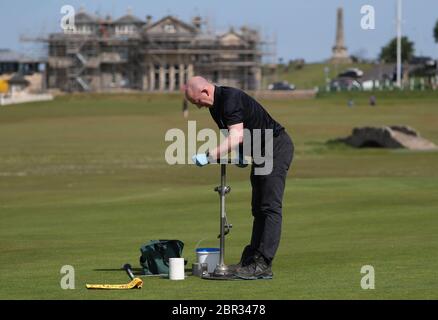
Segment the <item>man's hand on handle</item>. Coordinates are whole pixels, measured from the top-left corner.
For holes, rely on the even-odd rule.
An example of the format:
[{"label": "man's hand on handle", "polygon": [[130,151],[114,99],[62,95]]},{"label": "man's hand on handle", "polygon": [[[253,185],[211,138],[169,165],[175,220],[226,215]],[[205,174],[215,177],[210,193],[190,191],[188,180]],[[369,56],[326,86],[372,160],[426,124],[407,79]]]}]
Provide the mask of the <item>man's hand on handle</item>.
[{"label": "man's hand on handle", "polygon": [[209,164],[210,162],[208,157],[207,154],[197,154],[193,156],[192,159],[195,164],[200,167],[203,167]]},{"label": "man's hand on handle", "polygon": [[[192,157],[192,161],[199,167],[203,167],[215,161],[207,154],[197,154]],[[240,155],[239,153],[239,160],[235,165],[240,168],[246,168],[248,165],[247,161],[244,159],[243,155]]]}]

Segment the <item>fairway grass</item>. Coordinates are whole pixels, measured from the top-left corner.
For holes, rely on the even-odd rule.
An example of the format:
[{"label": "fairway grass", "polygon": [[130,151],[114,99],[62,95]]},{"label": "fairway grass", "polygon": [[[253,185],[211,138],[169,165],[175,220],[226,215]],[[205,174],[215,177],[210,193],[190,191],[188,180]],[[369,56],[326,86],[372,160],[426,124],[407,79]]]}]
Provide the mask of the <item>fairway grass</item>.
[{"label": "fairway grass", "polygon": [[[326,144],[327,140],[348,135],[354,126],[407,124],[420,131],[424,137],[438,143],[438,101],[435,95],[410,99],[381,96],[377,108],[366,107],[366,96],[357,95],[356,108],[346,108],[344,95],[301,101],[265,101],[270,113],[286,127],[294,139],[296,152],[285,195],[282,240],[273,266],[274,280],[265,281],[216,282],[189,277],[184,281],[171,281],[155,277],[146,277],[142,290],[120,291],[86,291],[85,283],[126,283],[129,279],[123,271],[114,270],[128,262],[139,268],[140,246],[152,239],[180,239],[186,244],[183,252],[188,269],[195,260],[195,246],[216,246],[219,220],[218,195],[212,190],[219,182],[219,167],[211,166],[202,169],[186,165],[168,166],[164,160],[164,152],[169,143],[164,141],[166,130],[176,127],[187,131],[187,124],[180,112],[180,97],[175,95],[115,95],[107,96],[82,95],[61,97],[52,102],[4,107],[0,109],[0,299],[438,299],[438,153],[400,150],[355,150],[344,146]],[[232,191],[227,198],[227,212],[233,228],[227,239],[226,263],[234,263],[239,260],[242,248],[249,242],[251,227],[249,169],[231,167],[228,176]],[[64,264],[75,267],[75,290],[62,290],[60,269]],[[375,267],[375,290],[363,290],[360,286],[364,264]],[[197,120],[197,129],[214,126],[207,111],[191,108],[190,120]]]}]

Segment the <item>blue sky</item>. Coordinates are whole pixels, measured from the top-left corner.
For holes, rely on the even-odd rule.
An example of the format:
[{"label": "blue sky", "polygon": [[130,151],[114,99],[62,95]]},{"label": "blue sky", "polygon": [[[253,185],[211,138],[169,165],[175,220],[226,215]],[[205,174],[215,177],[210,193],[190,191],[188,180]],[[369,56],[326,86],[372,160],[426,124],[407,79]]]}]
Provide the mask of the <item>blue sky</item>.
[{"label": "blue sky", "polygon": [[[156,19],[168,14],[173,14],[184,20],[188,21],[196,14],[208,17],[211,25],[217,31],[225,30],[231,25],[240,26],[245,24],[259,28],[267,36],[277,35],[277,56],[286,59],[303,58],[307,61],[320,61],[330,56],[335,36],[336,9],[339,5],[344,7],[346,43],[351,54],[360,54],[369,58],[377,56],[381,47],[395,35],[395,0],[262,0],[201,0],[152,0],[78,0],[16,0],[10,1],[0,0],[0,48],[9,48],[21,51],[29,50],[29,44],[20,43],[19,38],[20,34],[37,35],[59,30],[59,22],[61,18],[60,9],[64,4],[70,4],[78,10],[82,6],[91,13],[99,12],[103,15],[110,14],[116,17],[125,14],[129,6],[134,14],[141,18],[151,15]],[[433,38],[433,28],[438,18],[438,0],[403,0],[404,8],[404,16],[403,33],[415,42],[417,55],[438,56],[438,47]],[[361,17],[360,8],[364,5],[374,5],[376,12],[376,30],[361,30],[360,23]]]}]

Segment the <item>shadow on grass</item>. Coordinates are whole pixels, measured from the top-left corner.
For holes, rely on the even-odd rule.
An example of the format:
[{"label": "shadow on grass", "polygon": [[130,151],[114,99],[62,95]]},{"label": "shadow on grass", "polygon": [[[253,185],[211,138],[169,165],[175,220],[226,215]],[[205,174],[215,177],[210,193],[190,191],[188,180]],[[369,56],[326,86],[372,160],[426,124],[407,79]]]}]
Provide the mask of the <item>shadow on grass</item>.
[{"label": "shadow on grass", "polygon": [[[100,272],[124,272],[126,271],[122,268],[103,268],[101,269],[93,269],[93,271]],[[145,276],[144,272],[142,268],[133,268],[131,269],[134,275],[139,276]],[[192,269],[189,268],[185,268],[184,272],[192,272]],[[151,276],[163,276],[161,275],[148,275]]]}]

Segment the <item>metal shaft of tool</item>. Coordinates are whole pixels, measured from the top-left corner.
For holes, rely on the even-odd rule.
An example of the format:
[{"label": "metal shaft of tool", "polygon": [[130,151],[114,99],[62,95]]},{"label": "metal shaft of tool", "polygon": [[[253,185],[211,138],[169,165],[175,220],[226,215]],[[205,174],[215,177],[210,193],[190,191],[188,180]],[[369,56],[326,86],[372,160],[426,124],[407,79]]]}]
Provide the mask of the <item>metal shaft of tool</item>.
[{"label": "metal shaft of tool", "polygon": [[230,188],[226,186],[226,164],[221,164],[221,182],[220,186],[215,189],[219,194],[220,200],[220,231],[219,235],[220,241],[220,251],[219,262],[213,274],[216,276],[223,276],[227,274],[228,268],[225,264],[224,260],[225,252],[225,238],[226,232],[225,228],[229,228],[227,221],[225,207],[225,198],[226,194],[230,191]]},{"label": "metal shaft of tool", "polygon": [[225,205],[226,183],[226,166],[225,164],[221,164],[221,179],[220,202],[220,255],[219,266],[221,267],[225,266],[224,260],[225,250],[225,218],[226,220]]}]

